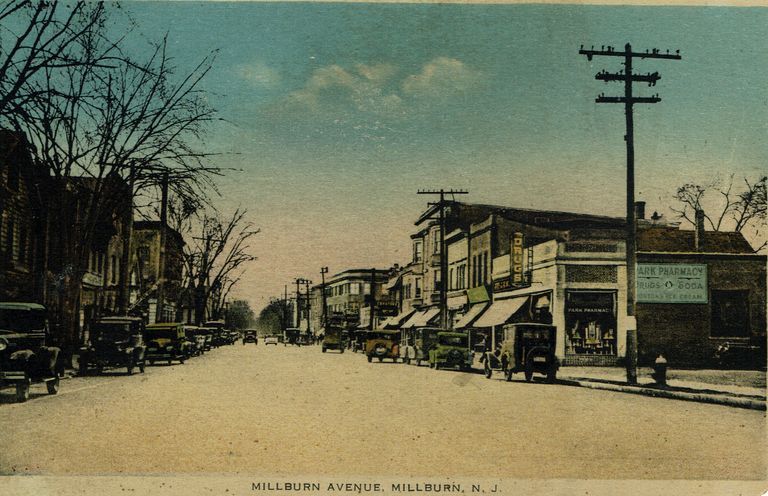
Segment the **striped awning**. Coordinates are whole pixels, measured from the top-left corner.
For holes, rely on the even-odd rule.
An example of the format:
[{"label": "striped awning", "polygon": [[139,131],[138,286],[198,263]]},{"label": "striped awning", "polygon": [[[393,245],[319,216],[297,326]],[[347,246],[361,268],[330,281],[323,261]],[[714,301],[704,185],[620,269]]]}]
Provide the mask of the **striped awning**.
[{"label": "striped awning", "polygon": [[469,310],[458,320],[454,326],[455,330],[471,327],[475,321],[488,306],[488,303],[478,303],[471,306]]},{"label": "striped awning", "polygon": [[528,296],[519,297],[494,301],[488,309],[474,322],[474,327],[491,327],[505,323],[529,300]]}]

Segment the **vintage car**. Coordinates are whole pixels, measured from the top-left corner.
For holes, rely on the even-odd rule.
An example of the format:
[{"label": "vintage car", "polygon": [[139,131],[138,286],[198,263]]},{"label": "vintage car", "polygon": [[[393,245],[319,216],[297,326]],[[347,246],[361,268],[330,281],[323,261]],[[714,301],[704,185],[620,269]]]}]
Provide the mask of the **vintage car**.
[{"label": "vintage car", "polygon": [[242,341],[244,346],[247,342],[252,342],[257,345],[258,343],[258,338],[257,331],[255,330],[246,330],[244,333]]},{"label": "vintage car", "polygon": [[228,332],[230,331],[225,330],[225,322],[220,320],[215,321],[209,321],[205,322],[204,327],[210,330],[212,335],[212,339],[211,343],[213,347],[218,347],[222,346],[226,344],[230,344],[229,339]]},{"label": "vintage car", "polygon": [[23,402],[29,398],[31,383],[36,382],[45,382],[49,394],[55,394],[59,391],[60,380],[59,376],[63,371],[63,362],[59,360],[60,351],[58,347],[46,346],[46,340],[49,339],[45,306],[32,303],[0,302],[0,388],[8,386],[15,387],[16,401]]},{"label": "vintage car", "polygon": [[322,352],[324,353],[328,350],[337,350],[341,353],[343,353],[347,345],[347,335],[343,323],[330,322],[324,331],[324,335],[322,343]]},{"label": "vintage car", "polygon": [[140,317],[118,316],[101,318],[93,323],[90,329],[90,340],[79,352],[78,366],[80,375],[86,375],[92,367],[97,374],[101,374],[106,367],[125,367],[128,375],[131,375],[137,366],[143,374],[145,367],[145,348],[143,340],[144,326],[144,321]]},{"label": "vintage car", "polygon": [[191,325],[184,325],[184,330],[186,338],[191,344],[191,356],[200,356],[211,347],[206,345],[206,334],[199,327]]},{"label": "vintage car", "polygon": [[473,355],[468,346],[468,336],[466,333],[450,332],[437,332],[436,342],[428,352],[430,367],[435,369],[446,368],[458,368],[461,370],[467,370],[471,368],[473,361]]},{"label": "vintage car", "polygon": [[301,337],[301,333],[300,329],[296,328],[289,328],[285,329],[283,343],[285,347],[289,344],[300,346],[302,345]]},{"label": "vintage car", "polygon": [[368,362],[372,361],[375,356],[380,362],[385,358],[390,358],[396,363],[399,357],[399,349],[400,331],[376,330],[366,332],[365,351]]},{"label": "vintage car", "polygon": [[426,327],[421,328],[412,328],[404,330],[401,342],[400,355],[404,363],[409,364],[414,360],[418,367],[421,363],[429,361],[429,352],[437,344],[437,334],[442,329]]},{"label": "vintage car", "polygon": [[203,351],[210,351],[213,347],[213,338],[215,330],[212,328],[203,327],[199,327],[196,333],[203,336],[204,340],[204,344]]},{"label": "vintage car", "polygon": [[147,345],[145,357],[151,366],[156,362],[161,361],[166,361],[170,365],[172,361],[177,360],[183,364],[190,355],[191,347],[191,343],[187,341],[184,329],[184,325],[180,323],[157,323],[146,326],[145,337]]},{"label": "vintage car", "polygon": [[559,365],[559,361],[555,355],[556,333],[556,327],[547,324],[531,323],[516,323],[504,326],[502,343],[494,350],[486,352],[482,358],[485,376],[491,378],[493,371],[502,371],[507,381],[511,381],[514,372],[523,372],[526,381],[531,381],[534,373],[544,374],[549,382],[554,382]]},{"label": "vintage car", "polygon": [[265,338],[264,342],[265,346],[271,344],[277,345],[279,343],[279,339],[278,336],[272,335],[270,335]]}]

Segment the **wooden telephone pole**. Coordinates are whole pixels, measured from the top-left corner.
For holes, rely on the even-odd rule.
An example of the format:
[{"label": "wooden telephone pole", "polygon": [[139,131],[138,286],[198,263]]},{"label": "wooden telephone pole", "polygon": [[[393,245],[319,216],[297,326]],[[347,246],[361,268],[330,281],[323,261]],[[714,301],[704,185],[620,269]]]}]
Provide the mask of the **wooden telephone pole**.
[{"label": "wooden telephone pole", "polygon": [[443,330],[448,328],[447,321],[447,290],[448,280],[447,255],[445,247],[445,195],[469,194],[467,190],[446,190],[440,189],[438,190],[418,190],[417,194],[439,195],[439,202],[430,202],[429,205],[433,205],[439,206],[439,218],[438,218],[440,230],[440,293],[439,307],[440,311],[440,326]]},{"label": "wooden telephone pole", "polygon": [[625,136],[627,159],[626,213],[627,235],[626,248],[627,294],[627,314],[628,318],[626,362],[627,366],[627,383],[637,384],[637,342],[636,315],[636,225],[634,171],[634,138],[633,105],[640,103],[659,103],[662,99],[656,94],[650,97],[638,97],[633,95],[633,82],[642,82],[654,87],[661,77],[658,72],[642,74],[633,74],[633,59],[640,58],[680,60],[679,50],[672,54],[655,49],[644,53],[632,51],[631,45],[627,43],[623,52],[615,51],[613,47],[602,46],[600,50],[580,48],[579,53],[586,56],[589,61],[596,56],[623,57],[625,69],[616,73],[609,73],[604,70],[596,74],[595,78],[604,82],[615,81],[624,83],[624,97],[610,97],[602,94],[595,99],[596,103],[624,103],[626,123],[626,132]]}]

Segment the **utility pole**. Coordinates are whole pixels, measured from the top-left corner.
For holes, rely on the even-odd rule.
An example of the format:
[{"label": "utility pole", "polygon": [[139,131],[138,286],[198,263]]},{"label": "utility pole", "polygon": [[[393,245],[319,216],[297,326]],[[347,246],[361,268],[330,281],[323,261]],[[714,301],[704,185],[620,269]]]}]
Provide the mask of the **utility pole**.
[{"label": "utility pole", "polygon": [[369,322],[369,330],[374,331],[374,323],[376,303],[375,287],[376,283],[376,269],[372,267],[371,271],[370,292],[370,299],[369,303],[370,307]]},{"label": "utility pole", "polygon": [[429,205],[435,205],[439,206],[440,248],[440,301],[439,305],[440,313],[440,326],[443,330],[448,328],[447,321],[447,281],[448,277],[447,258],[445,243],[445,195],[469,194],[467,190],[441,190],[418,190],[417,194],[439,195],[439,203],[430,202]]},{"label": "utility pole", "polygon": [[325,276],[328,272],[328,266],[324,267],[321,267],[321,280],[322,302],[322,316],[323,328],[326,329],[327,327],[327,304],[326,293]]},{"label": "utility pole", "polygon": [[609,97],[602,94],[595,99],[596,103],[624,103],[626,123],[626,132],[625,137],[627,156],[626,219],[627,229],[626,252],[627,290],[627,313],[629,324],[627,331],[627,383],[637,384],[637,346],[636,311],[636,217],[635,210],[633,105],[640,103],[654,104],[662,101],[657,94],[650,97],[638,97],[633,95],[633,82],[642,82],[654,87],[661,77],[658,72],[642,74],[633,74],[633,58],[640,58],[680,60],[679,50],[672,54],[667,50],[665,54],[656,49],[644,53],[632,51],[631,45],[627,43],[623,52],[614,50],[611,46],[603,46],[600,50],[586,49],[582,45],[579,53],[586,56],[590,62],[594,56],[607,56],[623,58],[625,69],[616,73],[609,73],[604,70],[596,74],[595,79],[606,82],[615,81],[624,82],[624,97]]},{"label": "utility pole", "polygon": [[161,194],[160,233],[160,244],[157,297],[156,322],[164,322],[164,304],[165,269],[166,247],[166,236],[169,176],[167,172],[162,175]]},{"label": "utility pole", "polygon": [[287,320],[288,307],[289,303],[288,302],[288,297],[287,284],[284,284],[284,295],[282,313],[282,317],[283,317],[282,321],[283,335],[287,327],[288,318]]},{"label": "utility pole", "polygon": [[296,323],[295,327],[300,328],[301,313],[300,286],[302,279],[298,277],[295,281],[296,287]]},{"label": "utility pole", "polygon": [[128,206],[128,211],[123,226],[124,231],[123,238],[123,247],[121,255],[121,261],[119,283],[119,290],[118,315],[126,315],[130,304],[130,265],[132,261],[133,216],[135,188],[135,163],[132,161],[130,165],[129,174],[128,185],[130,192],[130,198]]},{"label": "utility pole", "polygon": [[307,333],[311,335],[311,306],[310,289],[310,285],[313,282],[309,280],[304,280],[305,285],[306,301],[306,311],[307,329]]}]

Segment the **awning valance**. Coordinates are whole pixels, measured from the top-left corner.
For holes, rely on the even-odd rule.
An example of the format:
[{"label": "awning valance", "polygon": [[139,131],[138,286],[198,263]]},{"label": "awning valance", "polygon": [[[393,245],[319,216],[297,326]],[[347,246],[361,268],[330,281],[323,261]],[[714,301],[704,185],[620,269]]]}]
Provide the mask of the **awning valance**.
[{"label": "awning valance", "polygon": [[408,321],[401,325],[401,328],[407,328],[422,327],[430,325],[435,318],[439,316],[439,308],[435,308],[437,307],[416,312]]},{"label": "awning valance", "polygon": [[507,322],[528,300],[528,296],[519,297],[494,301],[492,304],[474,324],[474,327],[490,327],[503,324]]},{"label": "awning valance", "polygon": [[402,312],[395,316],[387,318],[387,319],[379,324],[380,329],[396,329],[401,327],[401,323],[404,322],[417,312],[413,310],[405,312]]},{"label": "awning valance", "polygon": [[456,330],[465,328],[470,327],[488,305],[487,303],[479,303],[471,306],[469,310],[458,320],[454,326]]}]

